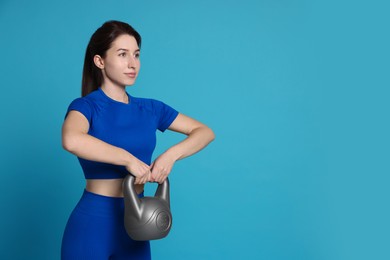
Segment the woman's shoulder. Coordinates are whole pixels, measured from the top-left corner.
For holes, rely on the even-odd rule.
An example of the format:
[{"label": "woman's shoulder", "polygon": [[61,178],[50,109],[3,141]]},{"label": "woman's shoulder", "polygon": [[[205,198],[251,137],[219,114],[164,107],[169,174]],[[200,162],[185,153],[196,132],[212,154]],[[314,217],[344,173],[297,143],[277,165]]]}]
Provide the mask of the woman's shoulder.
[{"label": "woman's shoulder", "polygon": [[98,90],[96,90],[84,96],[75,98],[72,102],[76,102],[85,103],[91,105],[95,104],[93,103],[98,103],[102,101],[101,94],[100,96]]},{"label": "woman's shoulder", "polygon": [[89,114],[93,113],[93,111],[97,110],[102,107],[102,101],[97,91],[94,91],[82,97],[78,97],[72,100],[68,108],[68,111],[73,110],[85,111],[89,111]]}]

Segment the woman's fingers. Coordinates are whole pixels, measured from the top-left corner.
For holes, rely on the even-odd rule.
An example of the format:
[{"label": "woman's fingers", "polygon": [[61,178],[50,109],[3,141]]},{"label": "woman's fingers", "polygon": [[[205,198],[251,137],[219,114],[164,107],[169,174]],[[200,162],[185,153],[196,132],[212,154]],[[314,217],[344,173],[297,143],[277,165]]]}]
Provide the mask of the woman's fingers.
[{"label": "woman's fingers", "polygon": [[167,174],[161,173],[163,174],[160,174],[159,178],[157,180],[158,183],[163,183],[165,181],[168,176],[168,174]]},{"label": "woman's fingers", "polygon": [[158,158],[149,166],[141,161],[134,157],[130,164],[126,167],[129,172],[136,177],[135,184],[144,184],[147,182],[154,182],[163,183],[166,179],[170,173],[172,168],[175,161],[165,155],[162,155]]},{"label": "woman's fingers", "polygon": [[139,183],[136,184],[145,184],[148,180],[151,173],[150,174],[150,170],[149,167],[145,166],[140,170],[140,172],[138,176],[137,177],[139,178],[135,178],[139,180]]},{"label": "woman's fingers", "polygon": [[154,162],[151,171],[152,178],[155,182],[162,183],[163,183],[170,173],[172,168],[172,164],[170,163],[168,163],[160,159],[160,160]]},{"label": "woman's fingers", "polygon": [[138,159],[134,157],[130,164],[126,166],[126,168],[130,173],[136,177],[134,184],[144,184],[148,181],[150,177],[148,176],[151,174],[150,167]]}]

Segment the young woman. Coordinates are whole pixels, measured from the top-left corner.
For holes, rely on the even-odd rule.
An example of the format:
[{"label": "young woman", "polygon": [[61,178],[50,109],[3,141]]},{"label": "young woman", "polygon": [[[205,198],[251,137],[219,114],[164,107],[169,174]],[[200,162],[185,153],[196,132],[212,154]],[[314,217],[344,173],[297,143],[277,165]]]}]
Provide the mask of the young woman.
[{"label": "young woman", "polygon": [[[80,200],[70,216],[64,232],[61,254],[62,260],[73,259],[151,259],[149,241],[133,241],[126,233],[123,222],[124,206],[122,186],[123,179],[128,173],[135,176],[136,191],[142,196],[145,182],[155,182],[162,183],[168,176],[175,162],[199,151],[214,139],[214,133],[205,125],[179,112],[162,102],[152,99],[133,97],[126,92],[125,88],[134,84],[140,69],[140,57],[141,37],[130,25],[117,21],[110,21],[103,24],[92,36],[86,50],[82,83],[82,97],[74,100],[68,108],[62,131],[62,141],[64,149],[74,154],[78,157],[86,179],[86,187]],[[183,141],[169,148],[152,162],[151,158],[155,146],[157,129],[162,132],[167,129],[187,135]]]}]

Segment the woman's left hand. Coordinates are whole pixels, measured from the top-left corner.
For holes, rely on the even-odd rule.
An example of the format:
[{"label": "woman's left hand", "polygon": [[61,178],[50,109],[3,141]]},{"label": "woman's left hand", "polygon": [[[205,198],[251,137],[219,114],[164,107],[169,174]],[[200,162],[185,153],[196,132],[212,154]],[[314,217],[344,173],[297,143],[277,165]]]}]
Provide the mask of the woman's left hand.
[{"label": "woman's left hand", "polygon": [[152,164],[151,167],[151,181],[161,183],[159,184],[163,183],[170,173],[176,160],[172,158],[168,155],[166,153],[162,153]]}]

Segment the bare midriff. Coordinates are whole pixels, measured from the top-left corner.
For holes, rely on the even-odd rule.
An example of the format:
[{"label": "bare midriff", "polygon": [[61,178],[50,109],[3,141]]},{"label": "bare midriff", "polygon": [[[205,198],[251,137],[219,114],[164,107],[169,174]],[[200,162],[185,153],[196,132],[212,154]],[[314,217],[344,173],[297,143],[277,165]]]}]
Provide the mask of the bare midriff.
[{"label": "bare midriff", "polygon": [[[93,193],[105,196],[112,197],[123,197],[123,189],[122,184],[124,179],[87,179],[86,186],[86,190]],[[144,190],[144,184],[139,184],[141,185],[135,185],[135,189],[138,195],[140,193]]]}]

